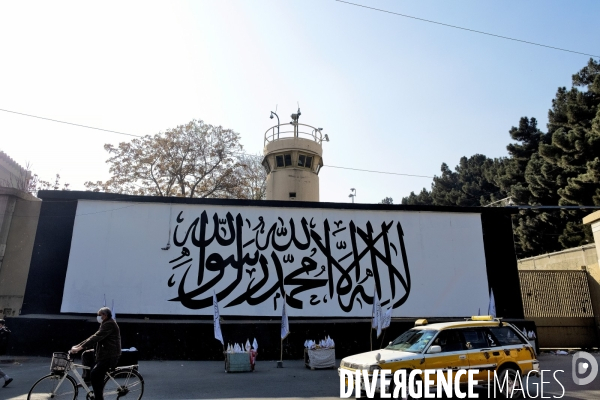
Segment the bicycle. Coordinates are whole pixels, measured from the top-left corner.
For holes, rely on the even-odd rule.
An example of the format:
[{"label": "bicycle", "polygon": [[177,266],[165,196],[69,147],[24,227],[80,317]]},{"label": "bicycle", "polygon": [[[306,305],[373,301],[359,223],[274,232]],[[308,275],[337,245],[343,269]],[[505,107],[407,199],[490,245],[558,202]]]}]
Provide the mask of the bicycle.
[{"label": "bicycle", "polygon": [[[56,352],[52,356],[51,373],[41,378],[33,385],[28,394],[27,400],[54,399],[76,399],[80,386],[86,393],[86,400],[94,400],[93,391],[87,385],[77,369],[90,369],[90,367],[74,363],[70,356],[70,352],[66,353]],[[104,398],[108,400],[118,399],[137,400],[141,399],[144,391],[144,379],[137,370],[138,365],[131,365],[116,368],[108,371],[105,376],[103,394]]]}]

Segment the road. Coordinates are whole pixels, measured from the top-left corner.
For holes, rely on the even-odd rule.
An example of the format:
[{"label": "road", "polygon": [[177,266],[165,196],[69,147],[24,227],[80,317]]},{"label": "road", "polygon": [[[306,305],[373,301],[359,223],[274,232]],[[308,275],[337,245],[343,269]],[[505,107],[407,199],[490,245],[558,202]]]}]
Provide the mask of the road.
[{"label": "road", "polygon": [[[144,376],[145,386],[143,399],[151,400],[160,399],[186,400],[191,399],[305,399],[325,400],[338,399],[340,391],[337,370],[312,370],[305,368],[302,360],[284,361],[284,368],[277,369],[274,361],[262,361],[258,359],[254,373],[224,373],[224,362],[206,361],[140,361],[139,371]],[[539,357],[541,369],[553,371],[544,377],[544,399],[562,395],[562,388],[551,375],[554,371],[563,370],[556,375],[565,390],[564,399],[600,399],[600,376],[587,386],[576,386],[571,377],[571,355],[559,355],[543,354]],[[49,372],[50,358],[14,358],[12,362],[6,362],[8,357],[4,356],[0,367],[15,380],[6,388],[0,388],[0,399],[21,400],[25,399],[30,388],[37,379]],[[536,387],[540,388],[540,378],[534,378],[529,384],[531,397],[541,398],[540,392],[536,397]],[[487,393],[485,389],[478,390],[481,398],[487,398]],[[596,353],[594,357],[600,361],[600,355]],[[80,394],[80,400],[85,397]]]}]

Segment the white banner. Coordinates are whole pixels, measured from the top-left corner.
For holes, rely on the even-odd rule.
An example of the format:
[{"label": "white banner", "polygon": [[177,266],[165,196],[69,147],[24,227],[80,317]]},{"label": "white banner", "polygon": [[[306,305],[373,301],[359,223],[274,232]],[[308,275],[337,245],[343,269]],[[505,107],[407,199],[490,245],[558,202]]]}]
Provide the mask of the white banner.
[{"label": "white banner", "polygon": [[217,297],[215,292],[213,292],[213,305],[214,313],[213,317],[214,325],[214,337],[218,340],[224,345],[224,342],[220,325],[220,316],[218,302]]},{"label": "white banner", "polygon": [[219,295],[221,315],[265,316],[280,317],[283,293],[287,293],[288,312],[293,316],[338,317],[371,317],[374,290],[378,295],[382,308],[394,307],[393,315],[408,317],[457,317],[474,315],[478,308],[488,306],[489,298],[480,213],[457,213],[234,206],[93,201],[79,200],[77,209],[61,312],[95,313],[103,295],[118,302],[121,314],[213,315],[213,290]]}]

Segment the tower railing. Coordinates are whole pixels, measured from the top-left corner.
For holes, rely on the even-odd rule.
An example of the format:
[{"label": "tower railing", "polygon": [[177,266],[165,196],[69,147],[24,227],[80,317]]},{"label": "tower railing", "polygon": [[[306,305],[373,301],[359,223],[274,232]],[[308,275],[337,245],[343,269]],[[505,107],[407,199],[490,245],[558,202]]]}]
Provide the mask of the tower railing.
[{"label": "tower railing", "polygon": [[291,122],[289,123],[276,125],[270,128],[265,132],[264,141],[264,146],[271,142],[282,139],[299,138],[313,140],[320,144],[323,142],[323,135],[320,129],[309,125]]}]

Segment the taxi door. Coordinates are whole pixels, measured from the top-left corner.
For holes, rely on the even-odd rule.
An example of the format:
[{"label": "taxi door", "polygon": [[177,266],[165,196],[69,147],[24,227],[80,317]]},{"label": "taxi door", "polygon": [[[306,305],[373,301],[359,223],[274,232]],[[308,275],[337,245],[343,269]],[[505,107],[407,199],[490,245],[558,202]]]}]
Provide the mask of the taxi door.
[{"label": "taxi door", "polygon": [[[442,370],[446,376],[447,371],[451,371],[452,383],[456,372],[461,369],[466,370],[470,367],[467,355],[465,355],[466,346],[462,336],[458,329],[447,329],[441,331],[433,342],[428,351],[434,346],[441,346],[441,352],[432,354],[428,353],[425,354],[424,363],[419,367],[423,370],[427,369]],[[468,380],[466,374],[461,377],[460,382],[465,384]],[[437,375],[431,377],[437,384]]]},{"label": "taxi door", "polygon": [[488,380],[488,371],[489,373],[489,378],[493,379],[495,369],[502,361],[504,355],[500,344],[487,328],[480,327],[478,328],[463,328],[462,331],[467,347],[466,355],[468,356],[469,365],[469,369],[476,369],[480,372],[474,375],[474,379],[479,380],[478,384],[485,384]]}]

